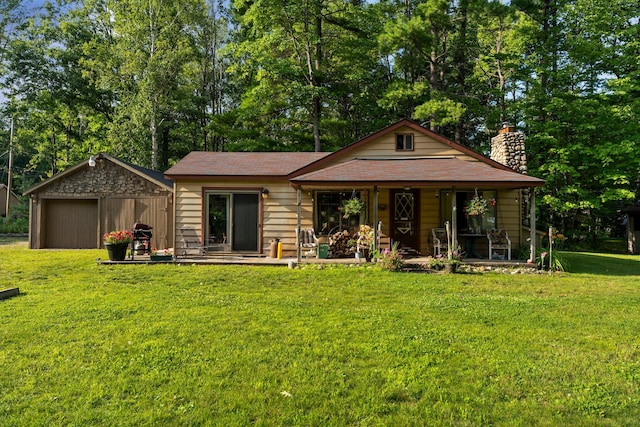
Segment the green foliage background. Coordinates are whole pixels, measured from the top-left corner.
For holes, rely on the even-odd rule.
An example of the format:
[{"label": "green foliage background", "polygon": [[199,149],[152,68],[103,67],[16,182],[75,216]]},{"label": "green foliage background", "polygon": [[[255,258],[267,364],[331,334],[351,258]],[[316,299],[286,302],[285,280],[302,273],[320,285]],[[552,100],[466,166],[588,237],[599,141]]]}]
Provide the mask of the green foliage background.
[{"label": "green foliage background", "polygon": [[435,131],[483,153],[504,121],[512,122],[526,133],[530,174],[548,180],[538,199],[542,226],[552,225],[571,236],[617,234],[620,209],[637,199],[640,186],[640,64],[639,3],[634,0],[514,0],[507,3],[495,0],[373,1],[320,0],[283,2],[268,0],[203,1],[133,0],[55,1],[39,6],[13,0],[0,3],[0,106],[2,110],[0,133],[1,180],[6,180],[9,120],[15,119],[15,188],[20,191],[102,150],[139,165],[165,170],[191,150],[260,151],[332,151],[402,118],[411,118]]}]

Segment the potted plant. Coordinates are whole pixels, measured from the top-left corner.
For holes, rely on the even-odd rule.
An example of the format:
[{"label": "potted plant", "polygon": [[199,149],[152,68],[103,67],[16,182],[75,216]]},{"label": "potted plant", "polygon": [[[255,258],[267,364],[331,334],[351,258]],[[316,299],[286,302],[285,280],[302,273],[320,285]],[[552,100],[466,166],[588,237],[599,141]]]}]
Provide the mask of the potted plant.
[{"label": "potted plant", "polygon": [[443,260],[444,264],[444,268],[446,273],[456,273],[457,269],[461,263],[461,256],[459,251],[448,251],[445,259]]},{"label": "potted plant", "polygon": [[374,235],[374,231],[372,227],[368,225],[362,224],[359,229],[357,236],[356,245],[356,252],[357,254],[361,253],[369,260],[373,252]]},{"label": "potted plant", "polygon": [[360,215],[364,206],[364,202],[358,198],[352,197],[351,199],[344,201],[342,205],[341,210],[343,214],[343,218],[347,219],[351,216],[356,215]]},{"label": "potted plant", "polygon": [[113,231],[103,234],[103,243],[108,252],[109,259],[112,261],[122,261],[126,258],[127,250],[133,239],[133,234],[128,230],[121,230],[117,231]]},{"label": "potted plant", "polygon": [[151,262],[152,261],[169,261],[173,260],[173,255],[171,250],[169,249],[165,249],[159,250],[153,249],[150,255]]}]

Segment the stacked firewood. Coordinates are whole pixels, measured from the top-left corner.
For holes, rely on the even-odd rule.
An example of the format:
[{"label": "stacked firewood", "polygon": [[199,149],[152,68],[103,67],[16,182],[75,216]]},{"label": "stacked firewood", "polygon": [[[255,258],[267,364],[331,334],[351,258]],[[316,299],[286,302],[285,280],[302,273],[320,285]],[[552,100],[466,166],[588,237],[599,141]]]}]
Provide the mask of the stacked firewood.
[{"label": "stacked firewood", "polygon": [[328,258],[338,258],[353,257],[355,250],[355,246],[354,244],[357,237],[354,233],[354,235],[351,234],[346,230],[340,231],[330,236],[329,237],[329,249]]}]

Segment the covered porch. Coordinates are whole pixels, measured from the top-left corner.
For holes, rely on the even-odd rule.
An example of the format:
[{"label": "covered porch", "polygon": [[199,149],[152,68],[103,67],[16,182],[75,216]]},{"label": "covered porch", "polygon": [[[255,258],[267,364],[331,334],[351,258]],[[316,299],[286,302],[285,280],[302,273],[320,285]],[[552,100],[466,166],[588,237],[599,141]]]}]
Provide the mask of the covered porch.
[{"label": "covered porch", "polygon": [[[452,248],[463,250],[468,259],[491,260],[486,233],[490,229],[504,229],[510,237],[513,255],[521,245],[528,245],[530,255],[535,252],[536,237],[534,232],[525,232],[523,225],[535,231],[535,187],[541,185],[544,181],[505,169],[491,167],[481,162],[470,162],[451,157],[430,157],[403,159],[356,159],[293,178],[290,182],[297,192],[297,231],[311,225],[321,239],[328,239],[334,230],[348,230],[363,224],[371,225],[376,235],[373,242],[378,242],[378,234],[388,237],[391,242],[398,242],[400,247],[415,251],[416,256],[433,256],[434,252],[433,230],[442,228],[449,222]],[[487,211],[475,217],[465,210],[466,206],[475,196],[487,202]],[[363,202],[362,212],[352,215],[344,215],[342,208],[345,202],[355,198]],[[298,245],[297,262],[301,262],[303,255]]]}]

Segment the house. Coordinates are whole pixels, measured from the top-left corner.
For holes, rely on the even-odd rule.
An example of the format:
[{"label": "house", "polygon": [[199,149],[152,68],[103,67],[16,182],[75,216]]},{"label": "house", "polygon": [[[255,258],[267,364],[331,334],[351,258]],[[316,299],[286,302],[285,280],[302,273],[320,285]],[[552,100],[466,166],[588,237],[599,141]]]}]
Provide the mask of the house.
[{"label": "house", "polygon": [[[8,190],[7,185],[3,184],[0,184],[0,217],[7,217],[7,192]],[[9,193],[9,211],[11,212],[12,209],[20,204],[20,200],[16,194],[11,190]]]},{"label": "house", "polygon": [[[534,188],[544,184],[543,180],[526,175],[526,158],[524,152],[524,135],[507,126],[492,142],[492,160],[470,149],[443,137],[410,120],[403,120],[332,153],[244,152],[192,152],[164,173],[174,181],[176,247],[187,245],[189,239],[196,239],[211,252],[264,255],[271,241],[277,239],[282,242],[284,256],[300,256],[296,235],[296,229],[313,228],[318,236],[325,237],[337,230],[346,229],[364,223],[372,225],[381,223],[381,232],[401,245],[426,255],[432,252],[432,229],[442,227],[449,221],[455,242],[462,244],[461,236],[471,225],[463,209],[464,204],[476,195],[492,201],[489,212],[481,217],[482,234],[488,228],[500,228],[508,231],[514,249],[521,245],[535,245],[535,236],[524,230],[523,223],[535,231]],[[360,216],[343,216],[341,205],[350,198],[358,198],[366,204]],[[477,251],[489,257],[486,239],[478,239]]]},{"label": "house", "polygon": [[27,190],[24,195],[29,196],[29,247],[33,249],[48,248],[101,248],[103,233],[115,230],[131,230],[134,223],[141,222],[153,227],[152,246],[158,248],[173,247],[173,183],[160,172],[133,165],[106,154],[100,153],[59,173]]}]

